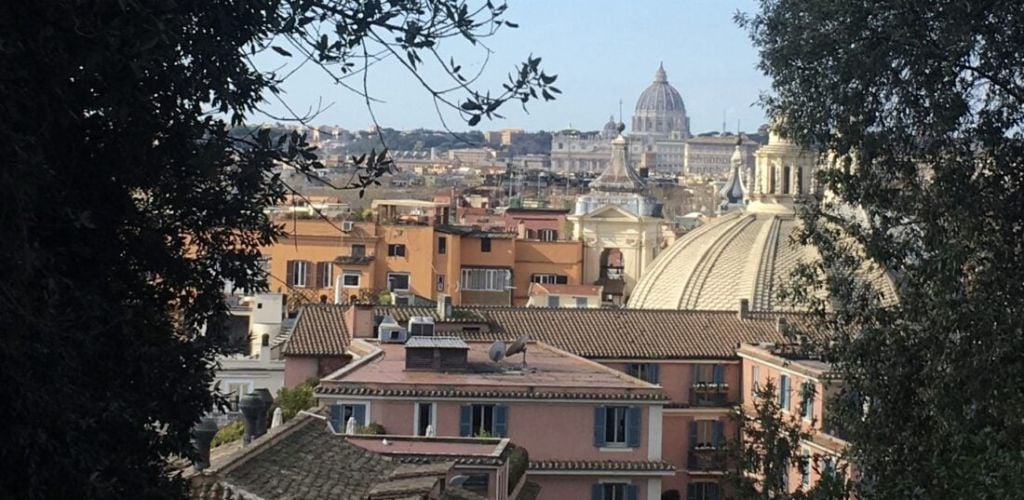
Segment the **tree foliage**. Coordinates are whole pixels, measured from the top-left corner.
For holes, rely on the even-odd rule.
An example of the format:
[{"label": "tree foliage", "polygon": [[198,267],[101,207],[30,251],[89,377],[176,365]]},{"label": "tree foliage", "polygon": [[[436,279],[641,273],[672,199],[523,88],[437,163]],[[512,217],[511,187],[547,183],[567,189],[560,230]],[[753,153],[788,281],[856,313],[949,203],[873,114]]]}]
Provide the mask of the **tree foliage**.
[{"label": "tree foliage", "polygon": [[316,384],[316,380],[310,380],[291,388],[281,388],[275,398],[274,405],[281,408],[284,421],[288,421],[301,411],[311,409],[316,403],[316,398],[314,392],[314,388]]},{"label": "tree foliage", "polygon": [[[784,413],[778,401],[778,390],[773,380],[769,379],[753,390],[752,412],[748,414],[739,408],[734,416],[738,430],[737,437],[725,448],[726,461],[733,468],[726,476],[735,498],[742,500],[794,499],[799,500],[819,499],[838,500],[850,498],[850,486],[845,465],[838,465],[820,455],[805,454],[802,443],[811,439],[815,432],[804,426],[799,415],[791,413]],[[794,470],[815,471],[820,478],[816,483],[807,487],[792,484],[787,480]]]},{"label": "tree foliage", "polygon": [[[254,67],[252,56],[266,50],[312,61],[347,86],[345,75],[365,75],[370,64],[391,55],[415,71],[439,57],[439,41],[475,43],[504,24],[504,6],[453,1],[258,0],[150,1],[102,2],[0,2],[0,154],[6,163],[0,173],[0,222],[6,233],[0,244],[0,255],[6,264],[0,276],[0,316],[3,320],[4,347],[0,352],[0,390],[7,405],[5,438],[0,445],[1,489],[10,498],[155,498],[184,496],[181,482],[165,473],[167,459],[191,454],[190,428],[216,402],[210,391],[214,361],[225,342],[223,280],[256,291],[266,286],[258,248],[271,244],[281,232],[261,210],[281,200],[289,189],[273,168],[287,163],[306,173],[320,164],[302,133],[272,137],[266,128],[240,138],[227,133],[261,110],[265,99],[279,98],[285,76]],[[450,88],[427,88],[427,98],[450,102],[470,124],[491,116],[506,102],[525,103],[557,92],[535,56],[516,68],[501,91],[476,90],[451,60],[437,60],[450,76]],[[362,189],[390,166],[385,153],[364,156],[360,175],[347,188]]]},{"label": "tree foliage", "polygon": [[[844,384],[839,414],[852,444],[849,455],[863,476],[858,494],[866,498],[1012,498],[1024,491],[1024,419],[1024,394],[1015,382],[1024,379],[1024,279],[1024,12],[1016,2],[994,1],[889,2],[862,0],[762,0],[757,14],[739,17],[761,54],[761,67],[772,80],[772,92],[763,100],[786,136],[827,153],[830,167],[818,177],[831,195],[806,206],[803,241],[816,244],[822,253],[822,264],[801,274],[794,297],[811,301],[810,287],[829,274],[832,314],[821,315],[821,328],[832,336],[828,354]],[[851,272],[871,260],[891,270],[899,288],[900,304],[882,304],[873,288],[850,277]]]}]

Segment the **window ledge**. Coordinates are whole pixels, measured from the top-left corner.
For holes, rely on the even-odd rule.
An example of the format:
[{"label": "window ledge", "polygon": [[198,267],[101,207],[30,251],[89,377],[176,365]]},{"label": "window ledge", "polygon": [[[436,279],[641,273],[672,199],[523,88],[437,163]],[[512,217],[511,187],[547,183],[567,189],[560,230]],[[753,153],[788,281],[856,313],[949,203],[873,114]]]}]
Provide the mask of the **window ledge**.
[{"label": "window ledge", "polygon": [[628,452],[635,451],[637,448],[625,446],[607,446],[603,447],[599,447],[599,451],[604,452]]}]

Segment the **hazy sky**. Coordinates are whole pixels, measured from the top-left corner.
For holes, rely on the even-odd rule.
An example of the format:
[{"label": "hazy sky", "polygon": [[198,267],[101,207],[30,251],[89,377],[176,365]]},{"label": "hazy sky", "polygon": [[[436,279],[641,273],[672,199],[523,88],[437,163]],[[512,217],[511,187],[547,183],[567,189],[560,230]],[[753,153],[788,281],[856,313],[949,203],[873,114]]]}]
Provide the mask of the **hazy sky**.
[{"label": "hazy sky", "polygon": [[[731,20],[736,10],[751,11],[757,6],[753,0],[620,0],[510,0],[506,19],[519,23],[519,29],[504,29],[484,42],[494,51],[477,87],[498,89],[512,67],[532,53],[543,57],[545,71],[559,75],[555,85],[564,92],[557,101],[530,103],[527,114],[516,104],[505,109],[505,120],[481,121],[477,129],[522,128],[529,130],[558,130],[571,126],[585,130],[600,129],[612,113],[618,116],[619,99],[627,126],[639,94],[651,83],[659,62],[663,62],[671,84],[682,94],[694,133],[721,129],[724,111],[729,130],[735,130],[738,119],[743,130],[753,130],[766,120],[756,101],[759,94],[769,88],[769,82],[755,67],[758,58],[745,33]],[[371,95],[384,102],[374,104],[374,111],[381,126],[397,128],[441,128],[441,122],[429,96],[397,61],[389,60],[373,65],[367,77]],[[332,105],[313,122],[361,130],[372,123],[363,98],[333,84],[312,64],[300,68],[287,82],[285,99],[293,109],[303,111],[321,101]],[[478,68],[486,53],[460,40],[440,46],[466,68]],[[451,113],[446,113],[447,124],[457,131],[469,128]],[[287,63],[267,56],[258,61],[266,69]],[[281,105],[273,102],[268,109],[274,114],[286,114]],[[362,87],[362,78],[348,79],[350,85]],[[427,71],[426,78],[439,81],[437,74]],[[253,121],[274,121],[263,116]]]}]

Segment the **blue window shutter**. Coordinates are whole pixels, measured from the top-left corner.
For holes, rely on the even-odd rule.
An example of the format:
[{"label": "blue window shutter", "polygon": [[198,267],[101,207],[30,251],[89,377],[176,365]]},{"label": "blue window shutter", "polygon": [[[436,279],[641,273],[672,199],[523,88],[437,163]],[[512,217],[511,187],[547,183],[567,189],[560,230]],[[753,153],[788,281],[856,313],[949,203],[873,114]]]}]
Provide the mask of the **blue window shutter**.
[{"label": "blue window shutter", "polygon": [[599,483],[592,484],[592,494],[591,496],[592,500],[604,500],[604,492],[603,485]]},{"label": "blue window shutter", "polygon": [[692,449],[696,447],[698,438],[698,424],[695,420],[690,422],[690,437],[689,448]]},{"label": "blue window shutter", "polygon": [[705,500],[719,500],[720,494],[720,486],[716,483],[708,483],[705,487]]},{"label": "blue window shutter", "polygon": [[472,429],[472,405],[462,405],[460,408],[460,437],[472,437],[473,434]]},{"label": "blue window shutter", "polygon": [[658,384],[660,375],[659,372],[659,365],[653,363],[648,366],[649,382],[654,384]]},{"label": "blue window shutter", "polygon": [[641,429],[642,407],[629,407],[627,413],[627,447],[639,447],[641,440]]},{"label": "blue window shutter", "polygon": [[594,418],[594,447],[603,447],[606,443],[605,439],[606,419],[606,407],[602,406],[595,407]]},{"label": "blue window shutter", "polygon": [[366,418],[366,405],[353,405],[353,415],[356,421],[358,426],[363,426],[367,425]]},{"label": "blue window shutter", "polygon": [[635,485],[629,484],[625,486],[626,500],[638,500],[638,487]]},{"label": "blue window shutter", "polygon": [[694,363],[693,368],[693,377],[692,384],[694,384],[698,383],[700,374],[699,375],[700,369],[700,365]]},{"label": "blue window shutter", "polygon": [[713,443],[716,447],[720,446],[724,444],[724,423],[721,421],[714,421],[713,424]]},{"label": "blue window shutter", "polygon": [[714,365],[713,370],[714,383],[721,384],[725,383],[725,370],[723,365]]},{"label": "blue window shutter", "polygon": [[698,493],[697,489],[698,485],[696,483],[690,482],[687,486],[687,500],[691,500],[698,499]]},{"label": "blue window shutter", "polygon": [[507,437],[508,415],[508,409],[506,405],[496,405],[494,411],[495,419],[494,426],[495,434],[500,437]]},{"label": "blue window shutter", "polygon": [[332,404],[330,407],[330,423],[334,432],[341,432],[344,428],[344,424],[345,423],[341,422],[342,416],[342,405],[336,404]]}]

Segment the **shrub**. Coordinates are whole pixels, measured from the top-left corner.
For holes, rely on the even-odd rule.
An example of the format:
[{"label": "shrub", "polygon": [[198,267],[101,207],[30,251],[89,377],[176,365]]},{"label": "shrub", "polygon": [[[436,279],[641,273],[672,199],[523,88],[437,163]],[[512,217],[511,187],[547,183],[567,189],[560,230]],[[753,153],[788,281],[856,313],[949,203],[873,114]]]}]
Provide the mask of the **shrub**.
[{"label": "shrub", "polygon": [[242,439],[244,432],[244,424],[242,420],[236,420],[221,428],[218,431],[215,435],[211,443],[211,447],[215,447]]}]

